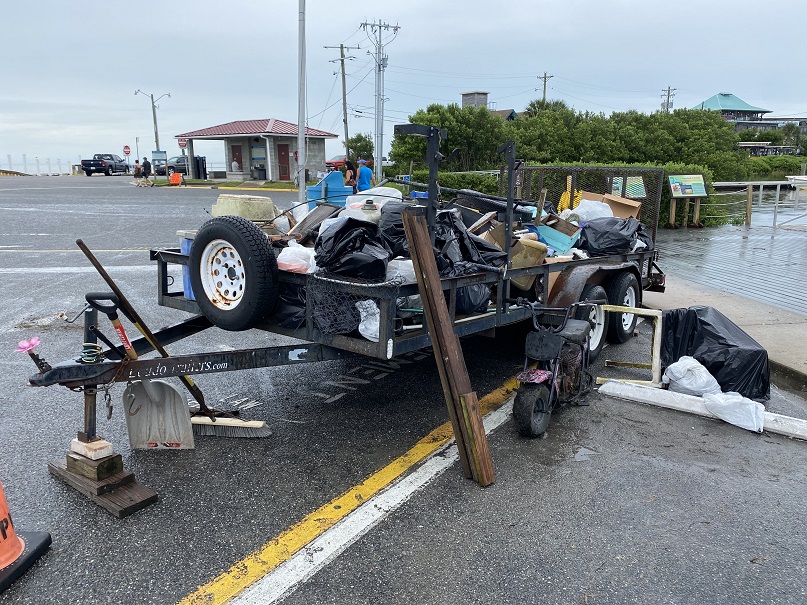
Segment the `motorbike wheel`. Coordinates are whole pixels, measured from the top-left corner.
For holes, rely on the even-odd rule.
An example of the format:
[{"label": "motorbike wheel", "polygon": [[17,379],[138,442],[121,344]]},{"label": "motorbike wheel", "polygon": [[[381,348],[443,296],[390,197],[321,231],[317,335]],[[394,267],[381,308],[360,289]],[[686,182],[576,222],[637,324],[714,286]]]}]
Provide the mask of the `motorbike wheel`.
[{"label": "motorbike wheel", "polygon": [[202,225],[191,246],[189,264],[191,285],[196,300],[202,312],[214,325],[225,330],[236,331],[250,329],[274,311],[278,294],[277,261],[265,234],[253,223],[241,217],[223,216],[211,219]]},{"label": "motorbike wheel", "polygon": [[525,437],[535,438],[545,433],[549,425],[551,413],[550,390],[545,383],[536,384],[524,383],[517,391],[513,406],[513,416],[520,434]]}]

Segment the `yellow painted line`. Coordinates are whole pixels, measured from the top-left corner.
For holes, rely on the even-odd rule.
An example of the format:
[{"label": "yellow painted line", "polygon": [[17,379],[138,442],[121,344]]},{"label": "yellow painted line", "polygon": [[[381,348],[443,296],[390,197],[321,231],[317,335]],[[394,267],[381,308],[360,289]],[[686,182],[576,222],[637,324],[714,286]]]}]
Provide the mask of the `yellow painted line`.
[{"label": "yellow painted line", "polygon": [[[403,455],[333,500],[319,508],[248,556],[180,601],[177,605],[224,605],[244,590],[262,578],[358,507],[391,484],[414,466],[428,458],[454,437],[450,421],[433,430]],[[501,406],[517,386],[516,378],[512,378],[480,400],[480,410],[483,415]]]}]

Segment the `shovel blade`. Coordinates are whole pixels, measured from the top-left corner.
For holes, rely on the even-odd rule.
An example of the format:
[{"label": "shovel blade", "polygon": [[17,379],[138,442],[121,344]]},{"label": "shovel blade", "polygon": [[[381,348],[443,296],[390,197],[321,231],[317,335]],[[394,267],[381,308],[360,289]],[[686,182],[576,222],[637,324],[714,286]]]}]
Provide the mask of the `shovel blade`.
[{"label": "shovel blade", "polygon": [[129,384],[123,394],[123,405],[131,449],[191,449],[195,448],[191,419],[187,402],[182,392],[172,384],[161,380],[136,381]]}]

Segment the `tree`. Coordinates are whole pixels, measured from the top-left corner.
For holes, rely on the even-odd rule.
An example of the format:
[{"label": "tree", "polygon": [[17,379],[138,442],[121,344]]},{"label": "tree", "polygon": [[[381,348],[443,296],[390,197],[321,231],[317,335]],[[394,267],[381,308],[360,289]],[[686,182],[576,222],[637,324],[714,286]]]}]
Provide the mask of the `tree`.
[{"label": "tree", "polygon": [[[454,149],[460,150],[450,160],[441,165],[441,169],[457,171],[467,171],[493,168],[497,165],[496,151],[505,140],[505,124],[503,120],[484,107],[475,107],[467,106],[462,108],[457,104],[442,105],[438,104],[431,104],[425,110],[419,110],[409,117],[410,123],[446,128],[447,139],[441,142],[441,153],[447,158]],[[390,158],[396,163],[405,165],[411,161],[419,166],[426,165],[426,140],[422,137],[411,135],[394,135],[391,147]]]},{"label": "tree", "polygon": [[568,110],[569,108],[565,102],[561,100],[547,101],[540,99],[535,99],[528,104],[524,112],[527,117],[535,117],[540,111],[559,111]]},{"label": "tree", "polygon": [[350,151],[350,157],[354,159],[362,158],[368,161],[374,159],[374,146],[371,135],[368,133],[359,133],[348,138],[348,148]]}]

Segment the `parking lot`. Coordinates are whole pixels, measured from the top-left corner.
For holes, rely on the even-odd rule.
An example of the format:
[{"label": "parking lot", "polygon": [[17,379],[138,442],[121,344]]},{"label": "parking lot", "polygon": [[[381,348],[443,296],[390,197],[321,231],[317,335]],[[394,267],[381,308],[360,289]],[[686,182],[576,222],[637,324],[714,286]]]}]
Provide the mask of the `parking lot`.
[{"label": "parking lot", "polygon": [[[156,306],[156,268],[148,259],[149,247],[177,247],[176,230],[198,228],[208,217],[219,190],[183,188],[134,188],[127,177],[0,178],[0,271],[8,298],[0,308],[0,455],[0,476],[17,529],[50,531],[53,548],[0,598],[0,605],[91,602],[124,604],[219,603],[230,597],[241,603],[455,603],[804,603],[807,574],[803,558],[807,493],[803,479],[805,443],[769,434],[755,435],[715,421],[592,395],[587,406],[562,410],[542,440],[520,438],[506,410],[513,378],[522,365],[523,328],[502,329],[495,339],[476,337],[462,341],[471,381],[490,416],[489,440],[497,481],[485,489],[464,478],[448,438],[447,413],[436,368],[429,350],[384,363],[372,361],[344,361],[204,375],[196,380],[211,404],[244,406],[243,417],[265,420],[274,433],[258,440],[199,436],[192,451],[131,451],[126,434],[120,384],[112,388],[113,416],[99,418],[99,431],[123,456],[125,467],[160,494],[160,502],[120,521],[47,474],[47,464],[64,456],[83,419],[82,395],[57,386],[39,390],[26,385],[35,368],[28,357],[12,352],[19,339],[40,336],[39,353],[52,363],[78,356],[82,338],[81,322],[67,323],[82,310],[85,292],[107,289],[74,243],[78,237],[88,243],[152,330],[185,319],[186,314]],[[265,346],[283,339],[260,331],[229,333],[214,328],[168,348],[173,354]],[[606,376],[601,359],[640,360],[649,350],[649,326],[641,324],[637,339],[605,350],[594,372]],[[776,388],[768,410],[807,418],[807,403],[797,394]],[[283,208],[294,203],[296,192],[267,192]],[[344,493],[355,499],[356,516],[342,516]],[[303,547],[295,560],[286,555],[294,544]]]}]

